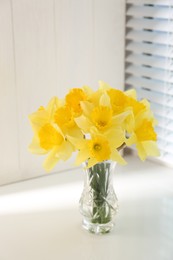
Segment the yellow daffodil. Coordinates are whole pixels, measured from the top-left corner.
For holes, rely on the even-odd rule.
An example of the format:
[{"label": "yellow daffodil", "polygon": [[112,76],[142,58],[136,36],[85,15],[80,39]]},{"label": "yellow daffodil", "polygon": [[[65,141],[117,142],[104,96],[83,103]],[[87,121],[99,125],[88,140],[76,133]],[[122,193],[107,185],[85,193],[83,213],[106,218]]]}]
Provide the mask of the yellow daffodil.
[{"label": "yellow daffodil", "polygon": [[61,160],[65,161],[69,159],[74,151],[74,149],[71,143],[65,140],[64,140],[61,145],[57,146],[54,146],[54,147],[49,153],[43,164],[44,169],[48,172],[52,170],[59,160]]},{"label": "yellow daffodil", "polygon": [[76,160],[76,165],[80,165],[83,162],[88,161],[88,167],[90,167],[94,165],[99,162],[110,159],[115,161],[121,164],[126,164],[125,160],[123,159],[114,145],[109,139],[102,135],[93,135],[95,134],[91,135],[91,139],[85,139],[81,140],[74,138],[69,137],[69,139],[73,144],[76,148],[78,150],[79,150]]},{"label": "yellow daffodil", "polygon": [[108,96],[109,94],[112,110],[113,110],[113,114],[116,115],[120,113],[124,112],[124,111],[127,106],[126,103],[127,105],[127,97],[122,91],[115,89],[109,89],[107,92]]},{"label": "yellow daffodil", "polygon": [[[133,112],[126,118],[125,123],[125,128],[127,132],[131,134],[134,131],[136,123],[138,120],[139,117],[140,121],[142,116],[144,118],[145,113],[148,118],[149,116],[149,110],[150,110],[147,103],[144,100],[140,101],[137,100],[129,95],[126,99],[126,108],[124,109],[129,109]],[[133,91],[132,94],[133,96]],[[136,93],[135,94],[136,96]]]},{"label": "yellow daffodil", "polygon": [[41,106],[38,110],[30,115],[29,114],[29,118],[32,128],[35,133],[37,133],[42,126],[47,123],[53,123],[54,119],[54,114],[58,107],[61,103],[61,102],[57,97],[53,97],[48,104],[47,107],[45,107]]},{"label": "yellow daffodil", "polygon": [[79,128],[74,120],[74,115],[71,109],[66,105],[60,107],[55,111],[54,118],[55,123],[59,126],[65,136],[66,135],[75,136],[79,138],[81,137],[82,139],[83,135],[82,132]]},{"label": "yellow daffodil", "polygon": [[107,90],[111,88],[108,84],[102,81],[99,81],[99,86],[98,90],[92,93],[90,91],[90,94],[87,100],[95,106],[98,106],[100,104],[100,100],[101,96],[105,94]]},{"label": "yellow daffodil", "polygon": [[61,100],[56,97],[52,98],[46,107],[40,106],[38,110],[29,116],[34,135],[29,148],[32,153],[43,155],[47,153],[47,157],[44,162],[44,167],[48,172],[54,167],[59,160],[67,160],[75,150],[79,150],[76,161],[78,165],[87,160],[89,168],[99,162],[106,160],[114,160],[122,165],[126,163],[118,151],[125,145],[129,146],[135,144],[140,158],[143,160],[149,155],[158,156],[159,152],[156,143],[156,135],[154,128],[157,122],[150,108],[149,102],[144,99],[138,102],[135,90],[129,90],[124,92],[113,88],[105,82],[100,81],[98,91],[93,91],[88,85],[81,88],[72,88],[67,95]]},{"label": "yellow daffodil", "polygon": [[75,116],[77,116],[81,115],[82,111],[80,103],[82,101],[87,100],[87,96],[85,92],[83,92],[85,91],[79,88],[74,88],[72,89],[71,89],[69,93],[66,95],[65,99],[67,106],[71,109]]},{"label": "yellow daffodil", "polygon": [[43,125],[40,129],[38,133],[41,148],[45,149],[46,150],[51,150],[54,146],[58,146],[59,145],[63,142],[63,138],[62,134],[55,129],[51,124],[47,123],[48,124]]},{"label": "yellow daffodil", "polygon": [[103,131],[109,128],[112,124],[112,111],[109,107],[103,106],[98,106],[94,108],[91,114],[91,120],[93,124],[99,131]]},{"label": "yellow daffodil", "polygon": [[146,119],[142,119],[144,120],[139,121],[135,128],[134,132],[130,138],[126,141],[126,144],[129,145],[136,144],[136,146],[140,159],[144,161],[145,160],[147,156],[158,156],[160,155],[159,152],[156,142],[157,140],[157,136],[154,130],[152,123],[153,122]]},{"label": "yellow daffodil", "polygon": [[44,163],[44,168],[48,171],[50,171],[60,159],[65,160],[69,158],[74,150],[74,148],[68,140],[66,140],[61,130],[58,126],[54,124],[54,114],[61,102],[55,97],[56,98],[51,99],[51,100],[46,108],[42,107],[41,107],[34,113],[29,116],[30,121],[34,132],[34,136],[31,143],[29,147],[30,152],[34,153],[35,154],[45,154],[49,153],[48,157],[47,158]]},{"label": "yellow daffodil", "polygon": [[43,165],[46,171],[50,171],[56,164],[60,159],[63,160],[67,160],[71,155],[74,150],[74,148],[70,142],[64,138],[64,137],[61,131],[60,132],[58,128],[56,128],[49,123],[43,125],[38,132],[39,133],[35,135],[31,144],[29,147],[30,152],[34,153],[35,154],[48,154],[48,156],[45,161]]},{"label": "yellow daffodil", "polygon": [[123,122],[125,119],[130,113],[128,110],[117,115],[113,115],[113,111],[111,107],[110,100],[110,99],[107,93],[104,93],[100,98],[99,105],[95,106],[91,103],[87,101],[85,102],[81,102],[81,106],[84,114],[77,118],[75,118],[75,122],[77,123],[78,127],[82,129],[85,134],[90,132],[93,127],[97,129],[99,134],[99,132],[103,134],[104,133],[108,130],[113,128],[114,129],[118,128],[123,126]]},{"label": "yellow daffodil", "polygon": [[153,113],[150,108],[150,103],[145,99],[144,99],[140,101],[142,105],[143,104],[145,107],[145,109],[139,112],[136,118],[136,121],[138,121],[138,119],[141,120],[146,118],[150,121],[152,122],[152,126],[158,125],[156,124],[158,123],[157,120],[155,118]]},{"label": "yellow daffodil", "polygon": [[125,106],[130,107],[131,107],[133,111],[134,116],[137,116],[137,114],[146,109],[145,104],[143,104],[143,103],[136,100],[134,98],[128,97],[127,101],[127,105]]}]

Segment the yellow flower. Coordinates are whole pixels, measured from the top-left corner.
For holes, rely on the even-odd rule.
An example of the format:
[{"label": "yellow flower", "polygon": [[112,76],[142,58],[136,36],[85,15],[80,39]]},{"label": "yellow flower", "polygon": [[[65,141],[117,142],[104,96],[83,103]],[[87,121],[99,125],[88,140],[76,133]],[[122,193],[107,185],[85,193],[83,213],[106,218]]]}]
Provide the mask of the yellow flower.
[{"label": "yellow flower", "polygon": [[99,81],[99,86],[98,90],[94,92],[90,92],[90,95],[89,95],[87,100],[95,106],[98,106],[100,103],[100,99],[102,95],[103,97],[103,94],[105,94],[107,90],[111,88],[108,84],[102,81]]},{"label": "yellow flower", "polygon": [[98,136],[92,139],[87,141],[87,144],[90,155],[90,158],[94,158],[95,160],[101,162],[99,161],[108,160],[110,157],[111,152],[108,141],[103,137]]},{"label": "yellow flower", "polygon": [[[126,117],[125,124],[125,128],[127,132],[131,134],[133,132],[138,121],[139,118],[141,122],[142,117],[148,117],[149,115],[148,113],[149,109],[147,108],[146,103],[142,101],[138,101],[134,98],[129,95],[126,100],[126,108],[127,110],[131,110],[131,112],[127,118]],[[133,91],[132,94],[133,96]],[[146,114],[147,111],[147,116]]]},{"label": "yellow flower", "polygon": [[34,113],[29,116],[30,121],[34,132],[34,135],[31,143],[29,147],[30,152],[36,154],[48,154],[48,156],[45,161],[43,165],[46,170],[49,171],[53,168],[60,159],[65,160],[67,160],[71,155],[74,150],[74,148],[71,143],[67,140],[65,138],[61,130],[54,122],[54,116],[56,109],[57,111],[58,106],[62,104],[56,97],[52,99],[51,99],[46,108],[42,107],[41,107]]},{"label": "yellow flower", "polygon": [[75,136],[79,138],[82,138],[83,136],[82,132],[76,124],[76,122],[74,120],[74,116],[72,111],[67,105],[63,105],[65,106],[60,107],[55,111],[54,118],[54,122],[59,126],[65,136],[66,135]]},{"label": "yellow flower", "polygon": [[88,161],[88,167],[90,167],[101,161],[110,159],[115,161],[121,164],[126,164],[125,160],[122,158],[118,151],[115,147],[115,144],[105,136],[96,134],[92,134],[90,139],[86,139],[80,140],[76,138],[69,137],[69,139],[76,148],[78,150],[79,150],[76,160],[76,165],[80,165],[83,162]]},{"label": "yellow flower", "polygon": [[146,106],[141,102],[134,99],[135,98],[128,97],[127,102],[127,107],[131,107],[133,111],[134,116],[137,116],[137,114],[146,109]]},{"label": "yellow flower", "polygon": [[51,124],[46,124],[39,130],[38,134],[40,141],[40,145],[43,149],[48,150],[52,149],[54,146],[59,145],[62,143],[64,138],[63,137]]},{"label": "yellow flower", "polygon": [[98,106],[94,108],[91,114],[91,120],[98,130],[103,131],[109,128],[112,124],[112,110],[108,107],[102,106]]},{"label": "yellow flower", "polygon": [[151,122],[146,119],[144,119],[140,126],[135,130],[135,133],[139,142],[144,141],[151,140],[155,141],[157,140],[157,136],[152,125],[152,122]]},{"label": "yellow flower", "polygon": [[55,118],[55,124],[56,122],[58,126],[59,125],[62,128],[71,128],[75,126],[74,118],[72,114],[72,112],[69,107],[65,106],[63,106],[59,108],[55,111],[54,120]]},{"label": "yellow flower", "polygon": [[157,137],[154,128],[157,122],[150,108],[149,102],[144,99],[138,102],[135,90],[129,90],[124,92],[118,89],[114,89],[105,82],[100,81],[98,90],[94,91],[87,86],[80,88],[72,88],[62,101],[56,97],[52,98],[46,107],[40,106],[38,110],[29,116],[34,135],[29,148],[32,153],[39,154],[46,154],[48,155],[43,164],[45,169],[49,171],[54,167],[59,160],[67,160],[71,155],[73,151],[78,150],[78,154],[75,163],[79,164],[87,160],[89,168],[98,162],[111,159],[121,164],[126,163],[118,151],[126,144],[129,145],[135,144],[140,158],[145,161],[146,156],[151,155],[157,156],[159,153],[156,143]]},{"label": "yellow flower", "polygon": [[62,145],[55,145],[49,152],[47,157],[43,163],[43,165],[44,169],[48,172],[52,170],[59,160],[61,160],[65,161],[69,159],[74,151],[74,148],[70,142],[64,139],[64,141],[60,144]]},{"label": "yellow flower", "polygon": [[38,132],[39,133],[35,135],[30,146],[29,147],[30,152],[36,154],[48,154],[48,156],[45,160],[43,164],[44,167],[46,171],[50,171],[56,164],[60,159],[63,160],[67,160],[71,155],[74,150],[74,148],[70,142],[64,138],[64,137],[60,131],[52,126],[52,125],[48,123],[44,125],[43,125]]},{"label": "yellow flower", "polygon": [[61,103],[61,102],[57,97],[53,97],[49,102],[46,108],[42,107],[44,106],[39,107],[39,109],[35,112],[30,115],[29,114],[29,118],[33,131],[37,134],[40,128],[41,127],[47,123],[53,123],[54,121],[54,113],[58,107]]},{"label": "yellow flower", "polygon": [[99,132],[97,133],[105,134],[108,130],[112,129],[116,130],[118,128],[123,128],[124,130],[124,125],[123,123],[128,115],[132,112],[130,110],[126,111],[117,115],[113,115],[112,109],[111,108],[110,99],[107,93],[105,93],[101,95],[98,106],[95,106],[91,103],[87,101],[81,102],[81,106],[83,111],[83,114],[79,117],[75,118],[75,121],[80,129],[86,134],[88,133],[92,133],[94,127],[97,131]]},{"label": "yellow flower", "polygon": [[79,115],[77,116],[81,115],[82,111],[80,103],[82,101],[87,100],[87,96],[85,92],[82,89],[78,88],[73,88],[73,90],[72,88],[68,94],[67,94],[65,98],[66,102],[67,106],[68,105],[75,115],[75,116]]},{"label": "yellow flower", "polygon": [[151,121],[152,125],[153,126],[157,125],[158,122],[157,121],[155,118],[153,113],[150,108],[150,103],[145,99],[144,99],[139,102],[145,106],[145,109],[140,111],[136,117],[136,121],[140,120],[138,121],[140,121],[144,119],[149,119],[147,120]]},{"label": "yellow flower", "polygon": [[147,156],[159,156],[160,154],[156,143],[157,139],[157,136],[154,130],[152,123],[153,122],[146,119],[142,119],[144,120],[139,121],[135,128],[134,132],[130,138],[126,141],[126,144],[129,145],[136,144],[136,146],[140,159],[144,161],[145,160]]},{"label": "yellow flower", "polygon": [[118,114],[124,112],[125,108],[127,105],[127,97],[122,91],[115,89],[109,89],[107,92],[108,96],[109,95],[112,108],[114,116],[116,114]]}]

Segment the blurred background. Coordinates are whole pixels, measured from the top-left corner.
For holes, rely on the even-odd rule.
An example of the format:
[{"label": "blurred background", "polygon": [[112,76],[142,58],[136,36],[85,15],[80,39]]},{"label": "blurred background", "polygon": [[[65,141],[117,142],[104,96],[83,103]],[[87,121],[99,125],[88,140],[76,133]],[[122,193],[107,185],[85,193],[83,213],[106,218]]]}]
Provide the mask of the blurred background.
[{"label": "blurred background", "polygon": [[[0,153],[0,185],[35,177],[46,174],[42,167],[43,157],[31,155],[27,150],[32,137],[32,131],[27,117],[40,106],[45,106],[50,98],[54,96],[63,97],[70,88],[88,85],[94,89],[98,88],[98,81],[103,80],[115,88],[122,89],[137,88],[139,98],[148,98],[159,122],[157,129],[161,153],[160,162],[171,165],[173,160],[173,117],[172,113],[173,104],[172,43],[173,25],[172,27],[173,8],[169,0],[126,0],[34,0],[0,0],[0,29],[1,33],[0,42],[0,141],[1,146]],[[56,172],[72,168],[74,164],[70,161],[65,163],[59,163],[53,171]]]},{"label": "blurred background", "polygon": [[[50,98],[54,96],[63,97],[68,91],[68,89],[85,85],[90,85],[93,89],[97,89],[99,80],[103,80],[116,88],[124,89],[124,44],[125,22],[125,1],[75,0],[0,0],[0,29],[1,33],[0,42],[0,116],[1,120],[0,131],[0,163],[1,167],[0,174],[0,184],[16,181],[45,174],[45,172],[42,167],[43,157],[31,155],[28,151],[28,146],[31,141],[32,133],[28,118],[28,115],[37,110],[40,105],[46,106]],[[58,171],[73,167],[73,163],[58,164],[54,171]]]}]

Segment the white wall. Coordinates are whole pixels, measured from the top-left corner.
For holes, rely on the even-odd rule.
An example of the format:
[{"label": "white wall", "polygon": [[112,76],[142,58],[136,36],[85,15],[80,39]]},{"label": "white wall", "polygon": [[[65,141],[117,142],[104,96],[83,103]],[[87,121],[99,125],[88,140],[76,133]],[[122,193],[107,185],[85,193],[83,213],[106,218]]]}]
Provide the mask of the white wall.
[{"label": "white wall", "polygon": [[[49,99],[55,95],[62,97],[70,87],[80,87],[85,84],[91,85],[91,87],[96,88],[98,80],[103,80],[117,88],[123,88],[124,46],[124,11],[125,1],[119,0],[0,0],[0,30],[1,34],[0,41],[0,117],[1,121],[0,128],[0,184],[2,184],[44,174],[42,167],[43,157],[35,156],[28,152],[27,147],[31,140],[32,134],[27,116],[34,111],[41,105],[46,105]],[[72,164],[64,163],[60,163],[55,170],[70,168]]]}]

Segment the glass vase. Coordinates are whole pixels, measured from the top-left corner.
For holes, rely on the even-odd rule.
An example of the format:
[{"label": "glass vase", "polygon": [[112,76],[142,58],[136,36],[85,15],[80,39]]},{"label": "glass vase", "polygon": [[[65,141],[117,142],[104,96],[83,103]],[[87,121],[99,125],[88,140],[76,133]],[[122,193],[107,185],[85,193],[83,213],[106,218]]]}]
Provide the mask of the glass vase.
[{"label": "glass vase", "polygon": [[83,216],[83,227],[87,230],[93,233],[98,234],[102,234],[107,233],[113,228],[114,224],[114,218],[118,207],[118,203],[116,195],[114,191],[113,184],[113,174],[116,166],[116,162],[110,161],[103,161],[87,169],[87,161],[83,167],[85,175],[84,183],[84,187],[79,203],[79,207],[80,211]]}]

